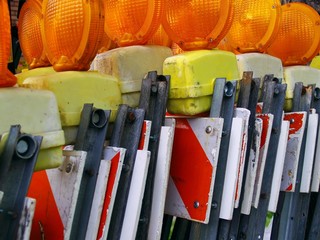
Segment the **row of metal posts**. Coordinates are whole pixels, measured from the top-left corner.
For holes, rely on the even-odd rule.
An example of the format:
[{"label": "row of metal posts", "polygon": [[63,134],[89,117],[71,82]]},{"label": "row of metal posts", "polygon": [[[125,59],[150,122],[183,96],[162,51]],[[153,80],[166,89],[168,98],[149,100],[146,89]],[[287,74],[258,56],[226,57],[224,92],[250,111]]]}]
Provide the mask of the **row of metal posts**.
[{"label": "row of metal posts", "polygon": [[[239,95],[236,103],[237,85],[236,81],[227,81],[222,78],[215,80],[211,109],[209,117],[220,118],[224,119],[221,143],[212,200],[211,211],[208,225],[179,218],[176,218],[171,239],[263,239],[268,211],[268,207],[283,115],[283,108],[285,99],[286,85],[280,83],[282,79],[273,79],[272,75],[267,75],[261,84],[259,79],[252,79],[252,72],[245,72],[240,83]],[[113,126],[109,146],[126,148],[126,152],[118,190],[116,194],[108,235],[108,239],[120,239],[121,230],[127,202],[135,159],[144,118],[152,121],[152,125],[149,148],[151,155],[141,212],[136,239],[147,239],[150,216],[155,169],[159,143],[160,130],[164,123],[169,86],[169,76],[158,76],[156,72],[150,72],[142,83],[140,103],[138,108],[131,108],[125,105],[119,107],[116,120]],[[271,113],[274,117],[267,155],[267,161],[264,171],[258,208],[252,207],[249,215],[241,214],[240,207],[234,210],[232,221],[219,218],[227,160],[234,106],[246,108],[251,112],[249,122],[247,147],[244,171],[244,184],[255,130],[256,107],[258,100],[260,85],[262,85],[260,99],[263,103],[262,113]],[[21,215],[25,197],[41,142],[41,137],[34,137],[20,133],[20,126],[12,126],[5,149],[1,156],[0,167],[0,190],[1,194],[0,209],[0,239],[13,239],[19,232],[18,222]],[[86,104],[83,109],[81,120],[74,149],[88,152],[77,201],[70,235],[70,239],[85,239],[96,181],[109,124],[110,111],[98,109],[94,109],[92,104]],[[305,130],[300,153],[296,185],[293,193],[280,192],[277,212],[274,215],[271,239],[319,239],[319,229],[320,201],[318,193],[299,193],[307,135]],[[304,87],[302,83],[295,84],[292,111],[305,111],[308,117],[311,108],[315,109],[316,113],[320,114],[319,89],[313,85]],[[173,216],[165,215],[164,218],[161,239],[168,240],[173,223]],[[244,196],[241,190],[240,205]],[[18,174],[22,178],[15,178]]]}]

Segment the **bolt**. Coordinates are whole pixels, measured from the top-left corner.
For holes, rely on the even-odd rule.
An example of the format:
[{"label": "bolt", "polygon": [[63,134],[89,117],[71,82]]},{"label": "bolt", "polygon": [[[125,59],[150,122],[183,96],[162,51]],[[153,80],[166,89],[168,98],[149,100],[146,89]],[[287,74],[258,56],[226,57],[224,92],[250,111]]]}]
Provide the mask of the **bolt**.
[{"label": "bolt", "polygon": [[195,201],[193,205],[195,207],[193,208],[198,208],[200,205],[201,204],[197,201]]},{"label": "bolt", "polygon": [[152,93],[156,93],[158,90],[157,86],[156,85],[152,85],[151,89]]},{"label": "bolt", "polygon": [[277,88],[274,89],[274,94],[277,95],[280,93],[280,90]]},{"label": "bolt", "polygon": [[256,238],[261,239],[261,235],[257,235],[259,236]]},{"label": "bolt", "polygon": [[25,154],[28,150],[29,147],[27,142],[24,140],[20,140],[19,142],[18,140],[17,147],[16,145],[17,151],[21,154]]},{"label": "bolt", "polygon": [[291,124],[295,122],[294,118],[290,119],[290,122]]},{"label": "bolt", "polygon": [[215,202],[212,202],[212,207],[215,209],[217,209],[218,205],[217,202],[213,201]]},{"label": "bolt", "polygon": [[70,173],[72,171],[73,165],[72,163],[68,163],[65,169],[66,173]]},{"label": "bolt", "polygon": [[209,134],[211,133],[213,129],[212,128],[211,126],[207,126],[205,130],[206,133]]}]

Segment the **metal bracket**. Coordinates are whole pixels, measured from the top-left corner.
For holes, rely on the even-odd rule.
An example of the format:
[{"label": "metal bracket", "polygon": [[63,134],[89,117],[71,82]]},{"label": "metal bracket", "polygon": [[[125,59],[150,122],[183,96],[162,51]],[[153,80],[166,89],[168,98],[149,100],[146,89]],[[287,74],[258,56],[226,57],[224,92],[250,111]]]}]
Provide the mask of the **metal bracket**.
[{"label": "metal bracket", "polygon": [[151,153],[149,166],[144,195],[141,210],[140,218],[136,238],[139,239],[147,239],[148,234],[148,230],[152,205],[152,198],[154,182],[154,179],[157,161],[158,150],[160,138],[160,134],[161,128],[164,124],[169,88],[170,76],[157,75],[157,72],[153,71],[148,73],[142,84],[140,102],[139,107],[145,110],[145,119],[152,121],[150,141],[148,149]]},{"label": "metal bracket", "polygon": [[93,109],[93,104],[85,104],[82,111],[80,123],[77,135],[76,142],[74,146],[74,150],[83,151],[87,152],[86,162],[84,168],[84,174],[81,180],[79,195],[77,200],[75,212],[71,230],[70,239],[83,239],[85,238],[95,189],[96,182],[102,156],[110,115],[110,110]]},{"label": "metal bracket", "polygon": [[126,149],[126,153],[123,165],[123,167],[119,182],[119,187],[117,191],[113,208],[109,230],[108,235],[108,239],[118,239],[120,238],[122,226],[126,208],[129,191],[133,170],[135,160],[137,151],[139,144],[141,131],[145,114],[145,111],[142,109],[135,109],[131,108],[126,105],[121,105],[119,107],[110,142],[110,146],[117,147],[121,147]]},{"label": "metal bracket", "polygon": [[42,139],[40,136],[33,136],[20,133],[21,125],[11,126],[8,138],[3,152],[0,158],[0,191],[2,191],[4,195],[0,204],[0,239],[14,239],[17,237],[18,227],[26,196],[38,155]]}]

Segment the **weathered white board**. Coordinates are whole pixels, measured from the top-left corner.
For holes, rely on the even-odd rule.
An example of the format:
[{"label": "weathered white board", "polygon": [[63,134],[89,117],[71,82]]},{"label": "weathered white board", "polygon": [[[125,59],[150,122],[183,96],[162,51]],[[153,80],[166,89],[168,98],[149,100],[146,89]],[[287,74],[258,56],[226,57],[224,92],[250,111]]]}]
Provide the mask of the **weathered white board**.
[{"label": "weathered white board", "polygon": [[151,132],[152,122],[148,120],[144,120],[142,128],[140,140],[138,149],[141,150],[148,150],[149,143],[150,137]]},{"label": "weathered white board", "polygon": [[289,134],[286,154],[281,183],[281,191],[293,192],[295,189],[299,158],[303,135],[304,133],[306,117],[306,112],[294,112],[290,113],[284,113],[284,119],[290,122]]},{"label": "weathered white board", "polygon": [[273,115],[271,114],[257,114],[256,117],[262,120],[262,131],[260,145],[259,159],[257,169],[256,178],[254,186],[254,189],[252,202],[252,206],[256,208],[258,207],[259,197],[260,199],[261,186],[263,175],[266,159],[270,138],[273,121]]},{"label": "weathered white board", "polygon": [[86,233],[86,240],[91,240],[96,239],[97,234],[98,232],[100,220],[104,202],[107,185],[108,181],[109,173],[111,165],[111,161],[109,160],[101,160],[95,189],[92,205]]},{"label": "weathered white board", "polygon": [[281,183],[281,180],[284,164],[286,152],[286,148],[288,140],[289,132],[289,128],[290,124],[289,121],[282,121],[281,130],[279,140],[279,145],[276,158],[273,177],[269,203],[268,208],[269,211],[274,213],[276,212],[279,195]]},{"label": "weathered white board", "polygon": [[234,207],[237,208],[239,207],[239,204],[242,186],[243,176],[245,161],[247,147],[248,135],[248,126],[249,122],[250,112],[248,109],[242,108],[236,108],[234,112],[234,116],[237,117],[241,117],[243,120],[243,131],[241,149],[240,159],[239,164],[237,178],[237,183],[235,195],[235,202]]},{"label": "weathered white board", "polygon": [[46,171],[57,206],[63,223],[64,229],[64,238],[69,239],[76,206],[77,201],[84,167],[85,163],[86,156],[86,152],[82,151],[72,151],[66,150],[63,152],[64,160],[61,166],[57,169],[51,169]]},{"label": "weathered white board", "polygon": [[259,159],[260,148],[262,132],[262,120],[258,118],[255,121],[255,133],[253,136],[253,140],[252,145],[250,149],[250,153],[249,160],[247,167],[247,173],[244,191],[242,204],[241,207],[241,213],[244,214],[249,215],[251,210],[253,196],[254,190],[254,186],[256,178],[257,171]]},{"label": "weathered white board", "polygon": [[160,240],[161,236],[161,232],[163,220],[165,202],[167,191],[168,181],[170,169],[172,150],[174,138],[175,123],[175,119],[171,118],[167,118],[165,124],[166,126],[161,128],[161,130],[159,146],[156,169],[155,173],[154,186],[150,219],[148,234],[148,239],[156,240]]},{"label": "weathered white board", "polygon": [[126,149],[113,147],[106,147],[104,150],[103,159],[111,161],[111,165],[109,175],[105,197],[102,211],[100,221],[98,232],[97,239],[106,239],[107,237],[109,227],[113,208],[115,198],[122,169],[123,162],[125,155]]},{"label": "weathered white board", "polygon": [[221,203],[220,213],[219,217],[223,219],[230,220],[232,219],[233,212],[234,208],[236,191],[240,162],[242,146],[244,127],[243,121],[245,121],[241,118],[235,117],[232,121],[232,125],[231,129],[229,146],[228,151],[227,163],[222,196]]},{"label": "weathered white board", "polygon": [[303,164],[302,175],[301,179],[300,192],[305,193],[309,193],[310,191],[311,180],[313,167],[314,158],[316,142],[317,135],[317,131],[314,131],[317,129],[318,123],[318,114],[311,114],[309,115],[308,124],[307,135],[305,151]]},{"label": "weathered white board", "polygon": [[120,239],[121,240],[135,239],[140,216],[142,202],[144,194],[145,189],[145,185],[148,172],[148,168],[150,160],[150,152],[145,150],[138,150],[137,153],[134,166],[130,187],[126,208],[125,214],[122,227]]},{"label": "weathered white board", "polygon": [[17,239],[24,240],[29,240],[31,231],[32,223],[35,211],[36,204],[36,200],[31,198],[26,197],[25,200],[24,205],[19,223],[19,226],[17,235]]}]

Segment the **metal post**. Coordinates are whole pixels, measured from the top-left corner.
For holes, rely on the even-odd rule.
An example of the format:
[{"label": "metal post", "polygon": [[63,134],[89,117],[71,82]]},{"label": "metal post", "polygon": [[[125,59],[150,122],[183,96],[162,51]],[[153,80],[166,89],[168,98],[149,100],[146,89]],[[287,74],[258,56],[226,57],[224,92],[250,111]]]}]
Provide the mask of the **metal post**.
[{"label": "metal post", "polygon": [[34,137],[30,135],[20,133],[20,125],[15,125],[10,128],[9,135],[5,146],[4,151],[0,157],[0,167],[1,171],[0,178],[0,189],[3,193],[3,197],[0,206],[0,239],[16,239],[19,223],[25,200],[38,155],[42,139],[42,137]]},{"label": "metal post", "polygon": [[118,189],[116,195],[110,223],[108,235],[107,239],[112,239],[112,240],[120,238],[122,226],[126,208],[127,200],[129,192],[133,169],[134,164],[139,143],[141,131],[143,123],[145,112],[143,109],[135,109],[131,108],[126,105],[121,105],[118,110],[117,117],[114,126],[110,142],[110,146],[126,148],[126,153],[124,161],[123,166],[122,172],[120,177]]},{"label": "metal post", "polygon": [[104,145],[106,135],[109,121],[110,111],[106,111],[99,109],[94,109],[92,104],[85,104],[82,111],[81,119],[74,149],[88,152],[87,153],[87,159],[84,168],[84,174],[81,180],[79,195],[77,200],[75,212],[71,230],[70,239],[84,239],[85,237],[91,209],[100,163],[102,156]]},{"label": "metal post", "polygon": [[266,85],[266,90],[263,97],[264,99],[262,113],[272,113],[274,117],[271,136],[267,154],[267,161],[262,179],[261,192],[259,201],[259,205],[257,209],[252,207],[250,215],[242,215],[240,222],[239,233],[239,239],[262,239],[264,234],[265,225],[268,209],[271,187],[276,156],[281,128],[281,125],[283,117],[282,115],[285,97],[286,85],[282,84],[278,84],[274,82],[268,82]]},{"label": "metal post", "polygon": [[151,153],[149,166],[145,189],[138,228],[137,232],[136,239],[147,239],[148,234],[148,230],[152,205],[152,197],[154,181],[157,159],[161,128],[164,124],[169,87],[169,76],[157,75],[157,72],[149,72],[146,79],[143,80],[140,100],[139,107],[145,110],[145,120],[152,120],[150,141],[148,149]]},{"label": "metal post", "polygon": [[[250,155],[250,151],[256,118],[255,116],[256,108],[257,103],[260,84],[260,79],[252,79],[253,72],[244,72],[243,77],[240,83],[240,90],[237,105],[239,107],[246,108],[250,110],[251,114],[250,114],[248,130],[248,138],[246,155],[244,164],[244,172],[243,174],[244,178],[243,184],[245,183],[245,179],[246,175],[248,160]],[[229,235],[230,230],[232,221],[226,220],[220,219],[219,228],[219,234],[218,239],[227,239]],[[234,210],[234,216],[239,216],[239,217],[234,219],[240,219],[240,214],[241,207]],[[242,186],[241,194],[240,203],[241,204],[243,197],[244,188],[244,184]]]},{"label": "metal post", "polygon": [[230,82],[232,81],[226,82],[224,78],[219,78],[215,80],[214,91],[210,113],[210,117],[220,117],[224,118],[224,122],[220,148],[219,155],[219,159],[217,167],[215,182],[213,193],[212,203],[210,216],[208,224],[204,224],[193,222],[192,221],[189,239],[216,239],[218,233],[219,219],[220,210],[223,187],[226,168],[230,136],[230,132],[231,128],[233,115],[236,90],[236,81]]}]

